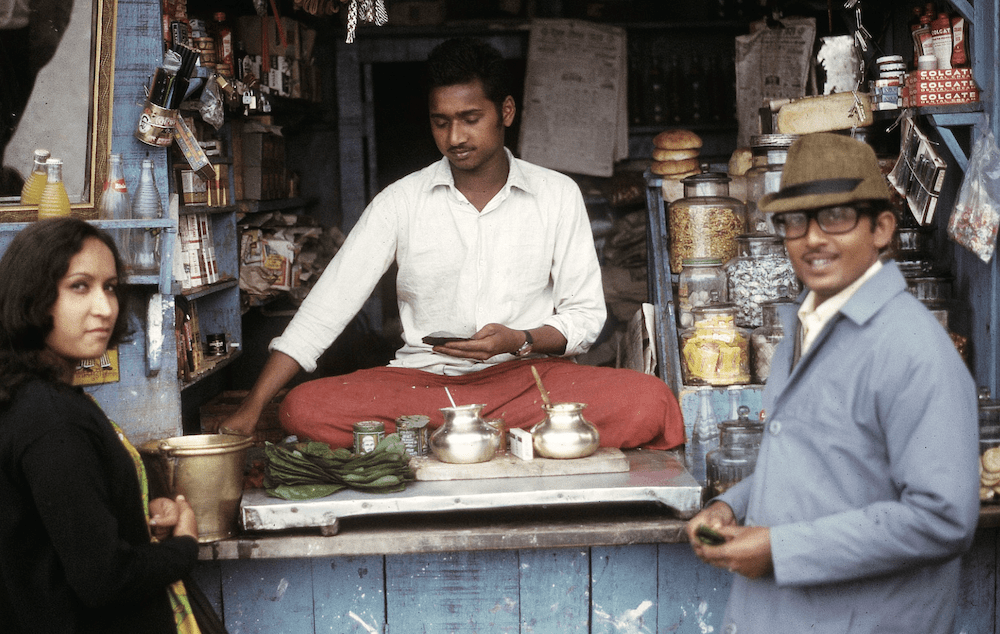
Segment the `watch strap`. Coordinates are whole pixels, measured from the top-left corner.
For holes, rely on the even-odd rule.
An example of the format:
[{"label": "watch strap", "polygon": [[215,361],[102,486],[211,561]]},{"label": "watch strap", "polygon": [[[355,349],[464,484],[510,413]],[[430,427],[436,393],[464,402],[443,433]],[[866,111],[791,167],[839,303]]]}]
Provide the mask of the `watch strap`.
[{"label": "watch strap", "polygon": [[525,356],[532,351],[533,343],[533,338],[528,330],[524,330],[522,331],[525,336],[525,341],[520,347],[514,354],[519,357]]}]

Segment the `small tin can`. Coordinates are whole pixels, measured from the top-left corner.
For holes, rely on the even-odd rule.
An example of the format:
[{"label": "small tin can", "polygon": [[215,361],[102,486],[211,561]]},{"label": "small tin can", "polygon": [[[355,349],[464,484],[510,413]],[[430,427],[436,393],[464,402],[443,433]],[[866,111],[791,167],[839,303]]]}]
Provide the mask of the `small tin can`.
[{"label": "small tin can", "polygon": [[396,426],[397,432],[406,449],[407,453],[412,457],[427,455],[429,451],[429,434],[428,429],[429,417],[425,415],[407,415],[396,418]]},{"label": "small tin can", "polygon": [[222,356],[226,354],[227,350],[225,332],[206,335],[206,350],[208,355],[213,356]]},{"label": "small tin can", "polygon": [[497,418],[493,418],[485,419],[485,422],[489,425],[499,430],[500,434],[500,444],[497,451],[499,453],[505,453],[507,450],[507,429],[505,421],[501,416]]},{"label": "small tin can", "polygon": [[385,436],[385,428],[384,423],[377,421],[360,421],[353,424],[354,453],[359,455],[370,453]]}]

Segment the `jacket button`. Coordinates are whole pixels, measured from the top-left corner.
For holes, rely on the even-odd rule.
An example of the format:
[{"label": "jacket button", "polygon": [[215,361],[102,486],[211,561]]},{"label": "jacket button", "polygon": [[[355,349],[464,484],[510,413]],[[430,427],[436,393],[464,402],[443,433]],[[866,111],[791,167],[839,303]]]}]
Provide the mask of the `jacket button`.
[{"label": "jacket button", "polygon": [[769,428],[770,433],[775,436],[780,434],[781,428],[780,421],[775,420],[770,423]]}]

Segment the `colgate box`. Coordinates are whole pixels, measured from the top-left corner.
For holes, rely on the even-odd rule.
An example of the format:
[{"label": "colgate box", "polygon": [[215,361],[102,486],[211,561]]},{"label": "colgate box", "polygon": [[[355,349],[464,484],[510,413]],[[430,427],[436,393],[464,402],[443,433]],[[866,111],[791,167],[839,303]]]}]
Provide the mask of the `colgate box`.
[{"label": "colgate box", "polygon": [[972,103],[980,101],[979,91],[972,77],[971,68],[957,68],[955,69],[920,70],[907,73],[903,96],[903,107],[913,107]]}]

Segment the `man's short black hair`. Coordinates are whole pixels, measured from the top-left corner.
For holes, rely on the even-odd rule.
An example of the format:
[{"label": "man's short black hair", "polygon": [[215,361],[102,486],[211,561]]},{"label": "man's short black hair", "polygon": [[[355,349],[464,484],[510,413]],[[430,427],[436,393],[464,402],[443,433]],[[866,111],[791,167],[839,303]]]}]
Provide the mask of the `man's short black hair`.
[{"label": "man's short black hair", "polygon": [[486,96],[500,109],[505,99],[511,95],[507,64],[498,50],[484,41],[473,38],[453,38],[445,41],[435,47],[428,57],[425,82],[428,93],[433,89],[442,87],[468,83],[478,79],[482,82]]}]

